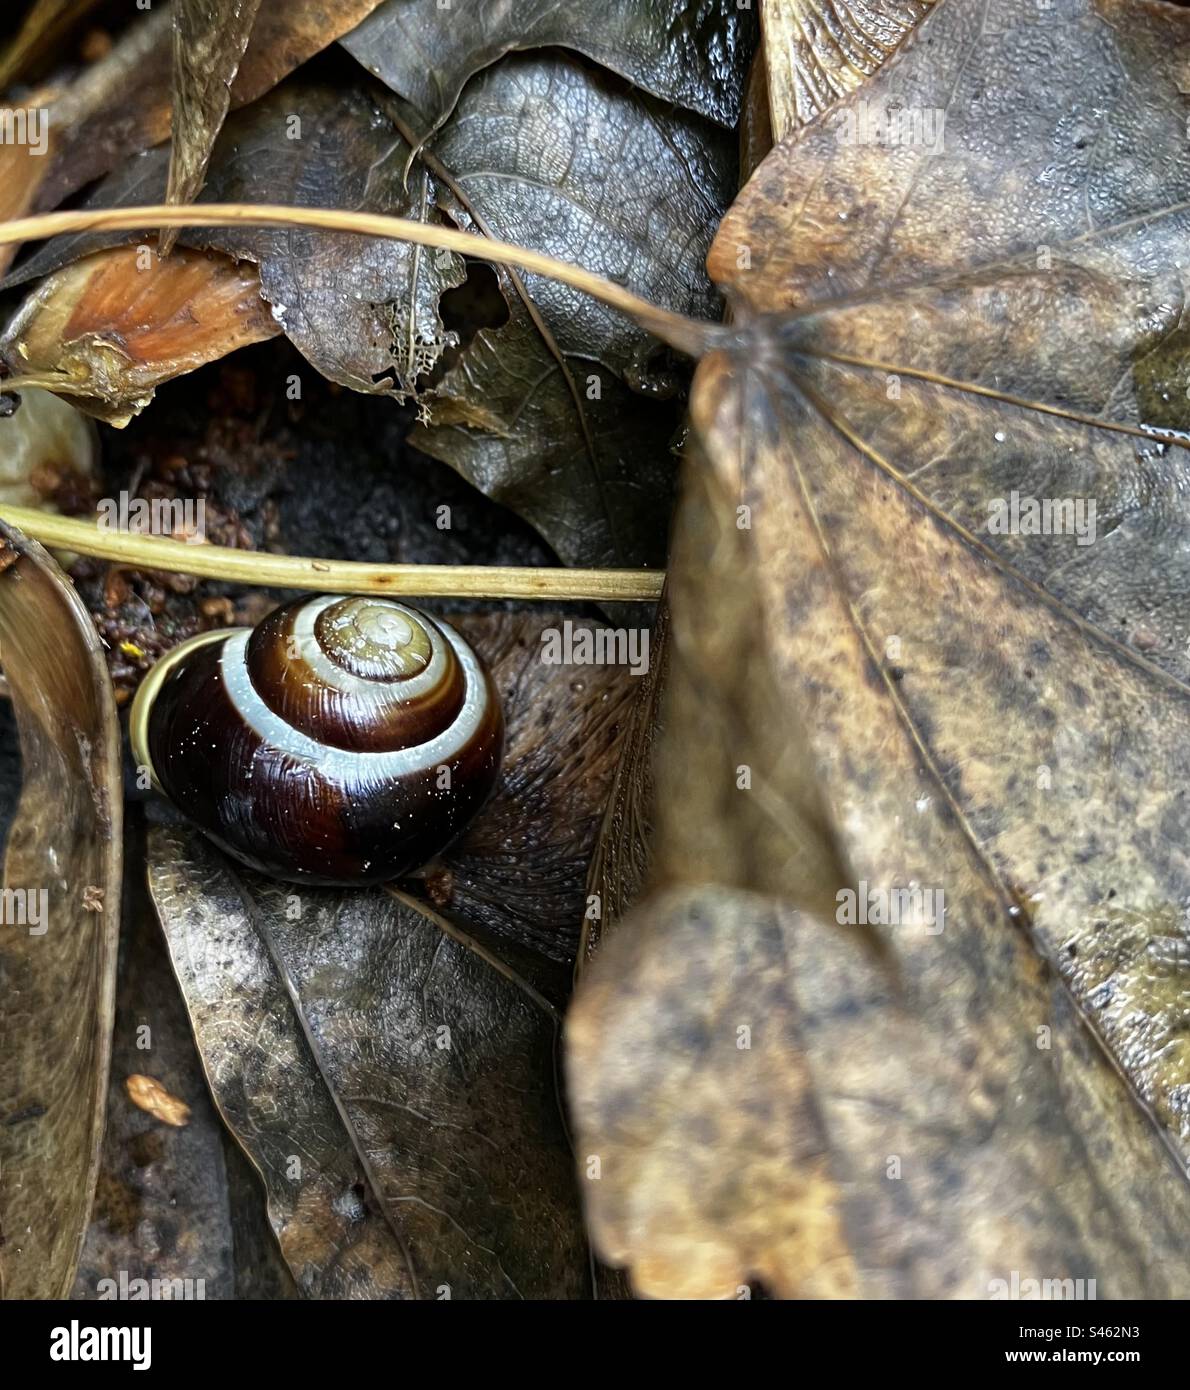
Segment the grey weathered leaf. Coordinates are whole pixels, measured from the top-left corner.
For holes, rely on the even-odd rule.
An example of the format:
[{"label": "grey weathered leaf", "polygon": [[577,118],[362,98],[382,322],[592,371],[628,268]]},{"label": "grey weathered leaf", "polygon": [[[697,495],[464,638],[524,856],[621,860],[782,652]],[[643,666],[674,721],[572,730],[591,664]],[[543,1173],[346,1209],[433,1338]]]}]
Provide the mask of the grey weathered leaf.
[{"label": "grey weathered leaf", "polygon": [[450,621],[485,655],[499,689],[507,723],[502,777],[493,798],[462,839],[441,856],[440,871],[428,878],[425,889],[435,907],[493,950],[557,1004],[566,998],[580,924],[586,915],[585,874],[616,762],[627,713],[641,680],[614,662],[580,667],[545,663],[542,637],[571,626],[572,637],[606,625],[537,608],[532,613],[453,615]]},{"label": "grey weathered leaf", "polygon": [[414,1297],[575,1297],[587,1285],[586,1252],[571,1178],[571,1159],[553,1092],[554,1013],[548,1005],[460,935],[385,892],[292,891],[290,886],[231,871],[222,857],[188,829],[161,829],[150,843],[150,880],[217,1102],[233,1132],[264,1177],[274,1226],[299,1288],[310,1296]]},{"label": "grey weathered leaf", "polygon": [[20,802],[8,842],[5,866],[4,924],[0,924],[0,1268],[0,1292],[7,1298],[64,1297],[73,1282],[93,1197],[101,1145],[110,1058],[119,917],[122,796],[119,735],[112,688],[99,638],[75,591],[43,549],[0,522],[0,652],[20,731],[24,778]]},{"label": "grey weathered leaf", "polygon": [[[291,339],[320,371],[355,390],[421,394],[442,425],[419,432],[415,442],[533,521],[568,563],[628,565],[663,561],[672,472],[667,443],[679,420],[677,400],[643,401],[629,390],[631,381],[655,392],[673,384],[649,370],[655,343],[643,331],[595,303],[541,277],[504,278],[510,316],[503,327],[482,330],[440,382],[430,375],[448,343],[437,301],[464,276],[460,260],[391,242],[310,231],[238,228],[187,230],[183,242],[259,261],[262,292]],[[728,134],[698,117],[665,111],[654,101],[560,55],[508,58],[469,86],[454,118],[433,143],[433,165],[416,165],[404,184],[409,149],[371,94],[292,82],[230,119],[211,165],[203,198],[346,207],[432,218],[448,214],[465,226],[584,261],[670,308],[706,317],[718,309],[703,266],[710,235],[733,186],[735,150]],[[114,205],[158,200],[163,174],[160,155],[150,153],[101,184],[92,201]],[[58,238],[22,267],[22,279],[45,273],[104,239]],[[302,140],[289,139],[292,118],[301,120]]]},{"label": "grey weathered leaf", "polygon": [[[230,90],[241,64],[261,0],[173,0],[172,95],[172,142],[166,201],[177,203],[191,202],[199,191],[215,143],[230,106]],[[167,254],[177,235],[176,229],[164,229],[160,236],[161,255]]]},{"label": "grey weathered leaf", "polygon": [[[235,1293],[233,1228],[223,1150],[222,1126],[210,1102],[185,1010],[144,881],[144,826],[127,824],[123,923],[107,1121],[94,1209],[73,1291],[74,1298],[91,1300],[134,1295],[174,1298],[226,1299]],[[188,1121],[181,1127],[168,1126],[132,1103],[125,1083],[130,1075],[148,1075],[189,1107]]]},{"label": "grey weathered leaf", "polygon": [[259,910],[253,890],[229,871],[226,861],[192,830],[154,827],[148,842],[149,881],[217,1109],[263,1180],[271,1225],[300,1291],[310,1298],[406,1298],[415,1290],[400,1239],[369,1190],[365,1157],[352,1146],[334,1095],[327,1085],[291,997],[270,953],[268,937],[258,927]]},{"label": "grey weathered leaf", "polygon": [[[661,111],[646,96],[624,92],[562,57],[510,57],[468,85],[455,115],[431,144],[465,203],[464,226],[472,215],[489,234],[574,259],[680,312],[710,318],[718,307],[703,278],[704,247],[733,188],[735,154],[723,134],[699,119]],[[667,441],[680,423],[675,402],[657,401],[647,410],[635,401],[627,383],[646,379],[651,340],[635,326],[553,282],[526,275],[524,297],[506,285],[510,313],[506,325],[481,330],[459,362],[432,391],[430,425],[418,429],[413,441],[531,519],[564,559],[574,564],[661,563],[673,469]]]},{"label": "grey weathered leaf", "polygon": [[465,0],[455,8],[445,8],[436,0],[387,0],[341,41],[354,57],[416,108],[428,126],[438,125],[452,112],[466,82],[507,53],[555,46],[573,49],[617,72],[650,93],[733,128],[737,122],[747,64],[757,35],[754,10],[730,0],[576,0],[564,5],[552,0],[512,0],[496,6]]}]

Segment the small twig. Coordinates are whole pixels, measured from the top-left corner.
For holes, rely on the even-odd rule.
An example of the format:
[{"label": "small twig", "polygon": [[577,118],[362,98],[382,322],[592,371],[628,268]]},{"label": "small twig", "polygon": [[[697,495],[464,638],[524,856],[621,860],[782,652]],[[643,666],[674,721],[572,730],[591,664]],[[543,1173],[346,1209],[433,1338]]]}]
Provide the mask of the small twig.
[{"label": "small twig", "polygon": [[91,522],[13,505],[0,505],[0,518],[47,546],[127,564],[131,568],[181,573],[260,587],[306,589],[330,593],[372,592],[417,596],[466,597],[480,599],[541,599],[559,601],[657,601],[664,581],[663,571],[411,564],[378,564],[247,551],[102,528]]},{"label": "small twig", "polygon": [[209,203],[182,207],[159,205],[112,209],[91,209],[50,213],[0,224],[0,245],[91,231],[145,230],[149,228],[246,225],[263,226],[302,226],[400,240],[449,250],[461,255],[509,265],[561,281],[622,312],[676,350],[694,358],[703,354],[721,330],[719,325],[690,318],[653,304],[615,283],[572,264],[526,248],[444,226],[361,212],[266,205]]}]

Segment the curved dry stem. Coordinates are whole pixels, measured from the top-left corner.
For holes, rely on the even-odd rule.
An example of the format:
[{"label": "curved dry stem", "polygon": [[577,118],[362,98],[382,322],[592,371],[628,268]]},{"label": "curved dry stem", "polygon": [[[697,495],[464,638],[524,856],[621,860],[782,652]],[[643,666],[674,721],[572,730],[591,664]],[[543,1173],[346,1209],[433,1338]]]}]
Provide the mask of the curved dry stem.
[{"label": "curved dry stem", "polygon": [[416,596],[464,597],[480,599],[542,599],[558,601],[656,601],[665,578],[662,571],[408,564],[379,564],[248,551],[102,528],[94,523],[13,505],[0,505],[0,518],[47,546],[113,561],[137,568],[181,573],[260,587],[291,588],[340,593],[372,592]]},{"label": "curved dry stem", "polygon": [[90,231],[144,230],[148,228],[245,225],[290,227],[300,226],[401,240],[507,265],[559,280],[623,313],[676,350],[698,358],[712,343],[718,325],[690,318],[655,305],[619,285],[569,263],[526,248],[455,229],[388,216],[339,210],[231,203],[212,203],[182,207],[163,205],[54,212],[0,224],[0,245]]}]

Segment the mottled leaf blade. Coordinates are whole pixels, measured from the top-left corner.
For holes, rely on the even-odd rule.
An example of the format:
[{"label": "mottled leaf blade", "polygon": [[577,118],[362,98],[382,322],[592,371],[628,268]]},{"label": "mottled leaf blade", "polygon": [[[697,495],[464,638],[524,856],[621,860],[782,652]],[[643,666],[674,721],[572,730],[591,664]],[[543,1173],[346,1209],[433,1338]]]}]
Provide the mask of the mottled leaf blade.
[{"label": "mottled leaf blade", "polygon": [[[173,0],[172,143],[167,191],[168,203],[190,203],[199,193],[214,145],[230,107],[230,92],[246,50],[261,0]],[[177,237],[177,229],[164,229],[160,237],[161,254],[166,255]]]},{"label": "mottled leaf blade", "polygon": [[434,0],[386,0],[341,42],[355,58],[410,103],[430,126],[439,125],[451,114],[468,79],[511,52],[565,46],[597,61],[664,101],[675,103],[731,128],[738,119],[744,80],[756,33],[753,9],[718,0],[615,0],[601,4],[586,0],[560,6],[551,0],[516,0],[496,7],[466,3],[453,11]]},{"label": "mottled leaf blade", "polygon": [[[724,227],[712,260],[746,298],[800,310],[775,331],[782,365],[760,389],[785,434],[800,422],[801,444],[773,446],[794,467],[866,644],[895,676],[895,699],[943,797],[961,819],[1003,893],[1027,907],[1037,943],[1185,1162],[1190,1153],[1183,902],[1188,866],[1181,848],[1186,704],[1184,444],[1144,433],[1188,424],[1178,304],[1187,272],[1184,188],[1190,188],[1180,47],[1190,32],[1180,10],[1072,1],[1043,22],[993,4],[985,26],[955,7],[941,7],[865,97],[874,109],[942,114],[935,148],[910,140],[893,148],[846,137],[852,104],[768,160]],[[1023,90],[1012,122],[991,121],[980,70],[1030,71],[1043,62],[1064,80]],[[1062,501],[1068,523],[1039,529],[996,522],[1011,497]],[[774,200],[780,185],[828,186],[837,212],[827,229],[814,191],[798,209]],[[1148,148],[1162,151],[1160,177],[1136,166],[1131,133],[1143,127]],[[760,255],[750,275],[733,272],[730,248],[751,234]],[[1090,109],[1079,97],[1088,73],[1101,72],[1101,103]],[[888,566],[887,539],[895,533],[901,563]],[[773,480],[744,479],[771,496]]]},{"label": "mottled leaf blade", "polygon": [[193,831],[159,826],[149,832],[148,878],[216,1106],[263,1181],[271,1225],[299,1289],[306,1297],[387,1299],[415,1297],[415,1285],[399,1238],[375,1200],[364,1164],[345,1131],[342,1116],[320,1070],[292,999],[258,928],[255,894],[228,870],[226,861]]},{"label": "mottled leaf blade", "polygon": [[[144,880],[144,824],[126,823],[124,908],[108,1112],[96,1199],[72,1297],[89,1301],[139,1297],[214,1300],[234,1296],[233,1219],[229,1201],[222,1126],[210,1101],[187,1017]],[[128,1077],[146,1074],[188,1106],[186,1124],[171,1127],[135,1105],[128,1094]]]},{"label": "mottled leaf blade", "polygon": [[90,1213],[99,1162],[110,1060],[120,903],[121,783],[119,741],[114,699],[100,641],[81,601],[44,549],[2,524],[4,566],[0,574],[0,649],[21,737],[24,786],[5,855],[5,922],[0,928],[0,1116],[0,1289],[7,1298],[64,1297],[71,1287]]}]

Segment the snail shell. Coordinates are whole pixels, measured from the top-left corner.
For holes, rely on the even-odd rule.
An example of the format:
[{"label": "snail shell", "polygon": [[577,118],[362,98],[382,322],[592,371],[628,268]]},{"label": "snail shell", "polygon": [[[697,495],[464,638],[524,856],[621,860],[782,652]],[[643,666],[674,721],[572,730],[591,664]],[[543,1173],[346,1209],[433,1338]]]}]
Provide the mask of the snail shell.
[{"label": "snail shell", "polygon": [[160,791],[224,849],[253,868],[294,881],[353,884],[384,881],[425,863],[461,833],[490,793],[498,776],[503,740],[503,719],[496,691],[478,656],[453,629],[408,606],[386,598],[329,596],[299,601],[274,611],[255,628],[206,633],[183,643],[154,667],[139,689],[129,721],[133,752]]}]

